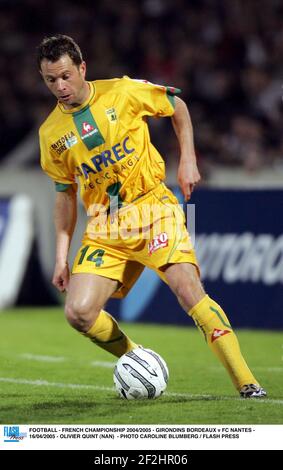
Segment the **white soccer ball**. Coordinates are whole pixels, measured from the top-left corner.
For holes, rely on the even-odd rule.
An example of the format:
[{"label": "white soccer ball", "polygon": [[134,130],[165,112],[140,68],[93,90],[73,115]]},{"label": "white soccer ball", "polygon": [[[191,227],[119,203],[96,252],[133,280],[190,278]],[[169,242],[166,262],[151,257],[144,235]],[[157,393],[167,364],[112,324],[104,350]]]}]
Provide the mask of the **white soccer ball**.
[{"label": "white soccer ball", "polygon": [[149,349],[138,347],[119,358],[115,367],[113,378],[116,389],[121,397],[125,399],[151,399],[158,398],[166,389],[169,377],[169,373],[168,368],[163,358],[155,352]]}]

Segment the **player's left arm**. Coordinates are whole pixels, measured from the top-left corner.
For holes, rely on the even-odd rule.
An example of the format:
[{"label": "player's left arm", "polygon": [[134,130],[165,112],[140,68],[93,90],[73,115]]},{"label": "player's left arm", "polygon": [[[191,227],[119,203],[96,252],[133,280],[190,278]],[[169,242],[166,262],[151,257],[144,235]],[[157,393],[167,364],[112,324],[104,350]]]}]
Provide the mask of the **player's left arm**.
[{"label": "player's left arm", "polygon": [[189,112],[187,106],[183,100],[175,96],[175,111],[171,118],[173,127],[175,131],[180,147],[180,160],[178,170],[178,181],[183,194],[187,201],[190,197],[195,185],[200,181],[200,175],[198,170],[194,146],[192,124]]}]

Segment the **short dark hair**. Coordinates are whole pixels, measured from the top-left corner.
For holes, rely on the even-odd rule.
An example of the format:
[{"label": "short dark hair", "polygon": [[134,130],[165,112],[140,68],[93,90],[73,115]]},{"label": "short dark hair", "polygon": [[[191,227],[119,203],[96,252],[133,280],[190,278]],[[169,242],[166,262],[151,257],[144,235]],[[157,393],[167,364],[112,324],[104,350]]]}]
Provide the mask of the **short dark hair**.
[{"label": "short dark hair", "polygon": [[61,34],[57,34],[50,37],[45,37],[40,44],[37,49],[37,63],[40,70],[41,68],[41,64],[44,59],[49,61],[54,62],[58,61],[63,55],[68,55],[72,60],[75,65],[79,66],[83,60],[81,51],[79,47],[74,40],[70,37],[66,35]]}]

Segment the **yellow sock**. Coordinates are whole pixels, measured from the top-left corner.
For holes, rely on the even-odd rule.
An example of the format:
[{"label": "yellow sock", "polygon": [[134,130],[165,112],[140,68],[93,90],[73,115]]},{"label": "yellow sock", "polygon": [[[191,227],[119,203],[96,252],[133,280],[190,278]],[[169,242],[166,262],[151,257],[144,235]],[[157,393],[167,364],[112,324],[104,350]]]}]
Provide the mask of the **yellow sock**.
[{"label": "yellow sock", "polygon": [[105,311],[101,310],[99,315],[94,324],[84,335],[90,338],[91,341],[115,356],[120,357],[124,354],[139,346],[131,341],[120,329],[115,319],[109,314]]},{"label": "yellow sock", "polygon": [[247,365],[241,353],[237,338],[224,312],[220,306],[207,295],[203,299],[194,306],[188,313],[193,319],[196,325],[204,335],[209,347],[220,360],[227,370],[236,388],[239,390],[246,384],[259,384],[256,380]]}]

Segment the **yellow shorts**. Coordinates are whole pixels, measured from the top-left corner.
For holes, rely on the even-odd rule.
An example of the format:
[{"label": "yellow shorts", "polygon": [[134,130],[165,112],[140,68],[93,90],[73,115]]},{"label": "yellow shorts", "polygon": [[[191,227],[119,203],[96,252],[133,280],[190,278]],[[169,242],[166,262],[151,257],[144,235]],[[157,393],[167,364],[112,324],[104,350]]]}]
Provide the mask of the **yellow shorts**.
[{"label": "yellow shorts", "polygon": [[142,272],[145,266],[153,270],[166,282],[164,271],[167,264],[182,263],[189,263],[194,264],[199,272],[196,256],[185,223],[184,213],[173,193],[162,183],[157,187],[131,204],[126,206],[106,218],[96,217],[90,220],[83,238],[82,244],[76,256],[73,267],[72,273],[92,273],[119,281],[119,288],[112,297],[123,298],[129,291]]}]

